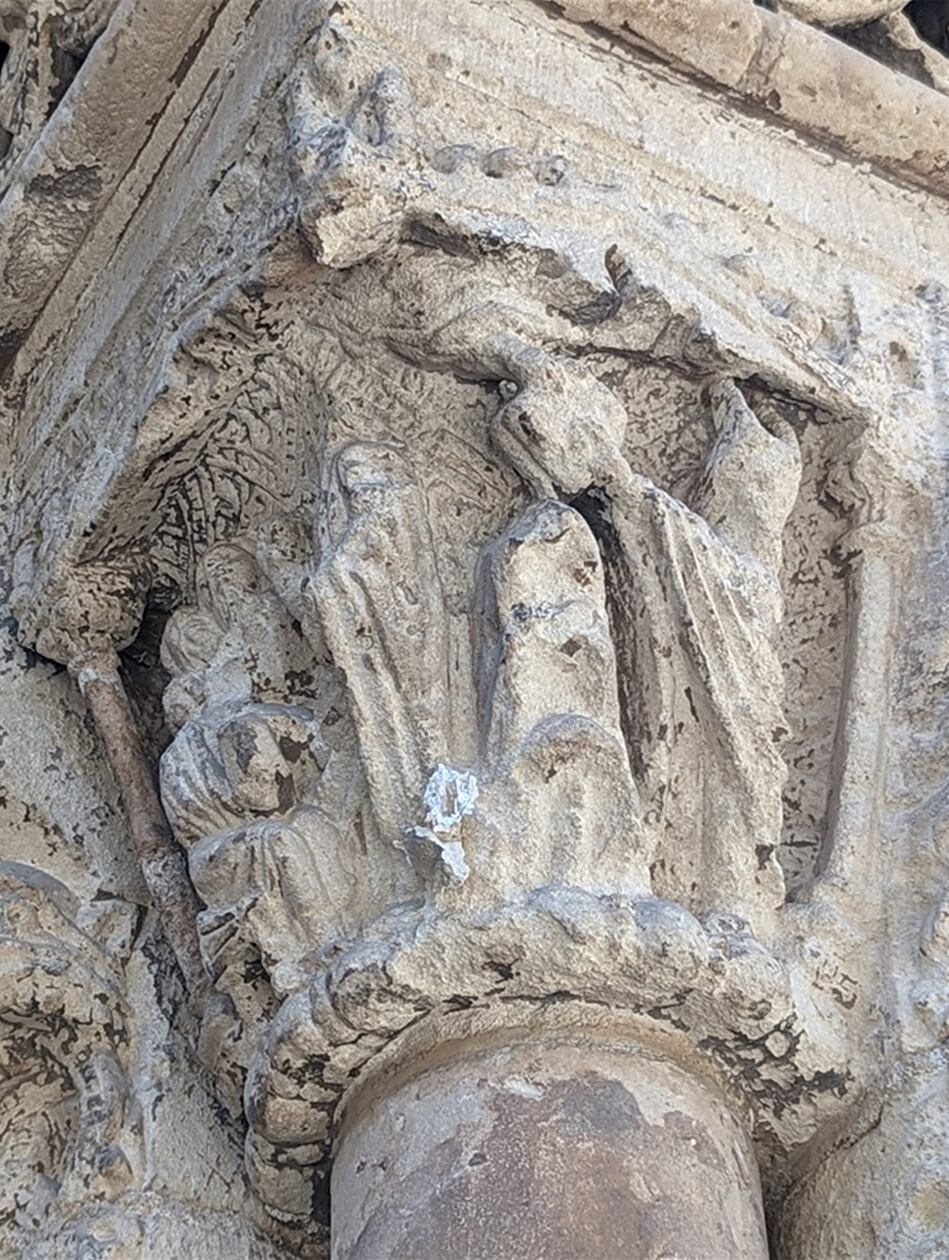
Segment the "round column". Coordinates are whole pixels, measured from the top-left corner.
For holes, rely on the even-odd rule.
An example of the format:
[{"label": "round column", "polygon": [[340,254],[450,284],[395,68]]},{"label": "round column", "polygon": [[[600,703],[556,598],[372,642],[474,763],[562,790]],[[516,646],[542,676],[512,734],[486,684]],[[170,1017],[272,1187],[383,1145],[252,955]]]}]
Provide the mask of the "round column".
[{"label": "round column", "polygon": [[433,1062],[357,1100],[347,1115],[337,1151],[332,1180],[332,1260],[504,1260],[660,1260],[766,1260],[768,1254],[756,1161],[743,1129],[713,1086],[666,1061],[612,1047],[557,1039],[456,1052],[448,1061]]}]

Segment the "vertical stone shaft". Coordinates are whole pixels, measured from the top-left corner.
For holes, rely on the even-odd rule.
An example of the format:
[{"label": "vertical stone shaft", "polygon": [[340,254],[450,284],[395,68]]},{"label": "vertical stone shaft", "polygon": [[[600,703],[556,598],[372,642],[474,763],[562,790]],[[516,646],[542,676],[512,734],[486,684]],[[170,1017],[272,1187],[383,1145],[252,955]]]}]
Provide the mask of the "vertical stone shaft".
[{"label": "vertical stone shaft", "polygon": [[72,668],[93,718],[121,796],[121,800],[148,892],[192,998],[200,999],[207,985],[196,926],[196,917],[201,908],[189,878],[185,858],[173,836],[160,801],[153,776],[141,744],[132,711],[119,672],[119,662],[116,654],[108,652],[85,658]]},{"label": "vertical stone shaft", "polygon": [[595,1043],[537,1040],[458,1052],[355,1101],[345,1123],[334,1167],[332,1187],[333,1260],[520,1260],[542,1256],[547,1260],[613,1260],[676,1257],[723,1260],[765,1260],[768,1254],[757,1169],[746,1134],[712,1086],[664,1060]]}]

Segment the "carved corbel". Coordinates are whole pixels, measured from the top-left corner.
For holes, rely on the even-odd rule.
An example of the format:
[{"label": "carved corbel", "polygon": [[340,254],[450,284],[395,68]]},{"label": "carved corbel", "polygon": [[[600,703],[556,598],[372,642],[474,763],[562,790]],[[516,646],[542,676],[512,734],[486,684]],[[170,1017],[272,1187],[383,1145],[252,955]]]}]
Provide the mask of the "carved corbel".
[{"label": "carved corbel", "polygon": [[317,39],[311,68],[296,80],[288,113],[291,165],[299,202],[299,220],[304,236],[318,261],[334,268],[345,268],[363,262],[400,239],[407,209],[422,186],[422,157],[415,139],[410,100],[401,74],[393,68],[375,69],[357,40],[330,19]]},{"label": "carved corbel", "polygon": [[[310,46],[312,56],[290,91],[287,107],[291,173],[297,201],[297,221],[315,259],[336,271],[395,255],[401,245],[437,251],[444,256],[478,263],[486,273],[500,271],[502,286],[506,261],[528,255],[536,261],[533,287],[543,291],[541,308],[581,328],[596,325],[613,316],[621,305],[626,265],[616,245],[576,239],[553,224],[533,225],[510,211],[510,194],[498,198],[498,188],[509,181],[569,192],[571,165],[556,151],[529,155],[512,146],[481,149],[468,145],[426,146],[416,127],[414,104],[401,70],[379,62],[379,49],[350,30],[331,14]],[[414,273],[410,256],[400,266],[399,287]]]}]

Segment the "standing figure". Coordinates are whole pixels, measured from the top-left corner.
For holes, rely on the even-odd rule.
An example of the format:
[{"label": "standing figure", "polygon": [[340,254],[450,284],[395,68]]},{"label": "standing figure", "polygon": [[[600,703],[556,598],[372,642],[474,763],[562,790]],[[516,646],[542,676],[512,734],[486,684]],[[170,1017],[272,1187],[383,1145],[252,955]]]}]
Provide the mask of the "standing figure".
[{"label": "standing figure", "polygon": [[538,495],[566,498],[584,514],[598,538],[605,559],[623,727],[642,804],[642,819],[653,843],[653,890],[698,912],[729,909],[766,932],[769,913],[784,901],[783,879],[775,854],[781,831],[785,767],[780,748],[784,734],[782,672],[775,645],[783,614],[779,576],[783,530],[797,495],[802,467],[796,438],[783,421],[766,430],[733,382],[717,383],[708,390],[717,434],[689,508],[631,469],[620,451],[626,417],[616,397],[573,365],[548,358],[526,376],[517,395],[500,409],[494,422],[497,443]]}]

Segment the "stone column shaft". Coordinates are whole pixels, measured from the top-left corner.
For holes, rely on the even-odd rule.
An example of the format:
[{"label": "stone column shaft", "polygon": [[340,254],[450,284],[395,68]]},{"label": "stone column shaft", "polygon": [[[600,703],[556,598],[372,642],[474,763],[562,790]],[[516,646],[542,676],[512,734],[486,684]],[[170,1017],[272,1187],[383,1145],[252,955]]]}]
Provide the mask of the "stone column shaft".
[{"label": "stone column shaft", "polygon": [[764,1260],[768,1253],[756,1163],[742,1127],[713,1087],[672,1063],[638,1051],[582,1041],[536,1039],[466,1050],[463,1044],[355,1101],[345,1121],[332,1176],[332,1260],[555,1260],[680,1257],[695,1260]]},{"label": "stone column shaft", "polygon": [[206,979],[195,922],[201,908],[189,878],[185,857],[170,831],[119,672],[118,657],[113,653],[103,653],[87,659],[73,669],[100,736],[110,768],[118,785],[131,836],[147,887],[190,993],[196,997],[204,993]]}]

